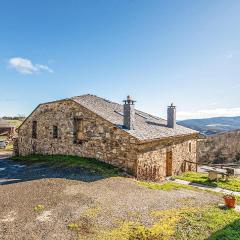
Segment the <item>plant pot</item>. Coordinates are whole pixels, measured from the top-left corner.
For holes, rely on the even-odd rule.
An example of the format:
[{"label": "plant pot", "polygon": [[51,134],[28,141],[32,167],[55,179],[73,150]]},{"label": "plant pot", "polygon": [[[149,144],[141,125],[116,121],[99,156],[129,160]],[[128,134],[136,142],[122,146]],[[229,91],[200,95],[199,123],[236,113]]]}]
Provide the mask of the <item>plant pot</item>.
[{"label": "plant pot", "polygon": [[225,205],[229,208],[235,208],[236,204],[236,198],[234,197],[224,197]]}]

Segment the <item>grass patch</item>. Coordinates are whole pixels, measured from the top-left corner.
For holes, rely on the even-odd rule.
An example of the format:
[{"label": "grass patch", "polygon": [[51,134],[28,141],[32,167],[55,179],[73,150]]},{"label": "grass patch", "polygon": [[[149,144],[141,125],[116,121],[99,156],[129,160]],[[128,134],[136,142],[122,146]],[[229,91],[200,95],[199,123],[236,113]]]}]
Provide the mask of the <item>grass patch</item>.
[{"label": "grass patch", "polygon": [[[147,227],[138,222],[123,222],[116,228],[110,230],[100,231],[94,239],[109,240],[107,239],[116,240],[137,240],[135,239],[144,240],[201,240],[205,239],[212,240],[228,239],[235,240],[240,239],[240,234],[239,230],[240,224],[240,214],[233,210],[222,210],[217,207],[209,207],[204,209],[198,208],[193,208],[173,209],[161,211],[156,211],[151,213],[155,220],[155,222],[151,227]],[[91,238],[84,238],[87,239],[93,239],[91,235]]]},{"label": "grass patch", "polygon": [[20,126],[21,125],[23,121],[17,120],[7,120],[8,123],[16,127],[16,128]]},{"label": "grass patch", "polygon": [[82,239],[80,240],[87,239],[92,239],[92,236],[96,235],[98,232],[96,231],[94,222],[89,218],[87,217],[81,216],[81,218],[75,222],[68,224],[67,227],[70,230],[76,232],[77,238],[78,239]]},{"label": "grass patch", "polygon": [[68,224],[67,228],[72,231],[78,231],[79,226],[77,226],[79,225],[75,223],[71,223],[69,224]]},{"label": "grass patch", "polygon": [[185,180],[193,183],[197,183],[214,187],[218,187],[229,190],[234,191],[240,192],[240,178],[238,177],[230,177],[228,181],[222,180],[221,179],[217,181],[212,181],[208,179],[208,174],[204,173],[191,172],[187,172],[175,177],[182,180]]},{"label": "grass patch", "polygon": [[93,218],[95,218],[99,215],[101,211],[101,207],[100,206],[96,206],[96,207],[86,209],[86,210],[83,214],[84,217]]},{"label": "grass patch", "polygon": [[119,175],[123,174],[123,171],[109,164],[102,162],[99,161],[95,159],[79,157],[78,156],[64,155],[30,155],[26,156],[16,156],[11,159],[18,161],[23,161],[27,163],[46,163],[53,166],[62,167],[79,167],[90,171],[94,173],[97,173],[105,177],[119,176]]},{"label": "grass patch", "polygon": [[40,204],[34,207],[34,211],[40,211],[44,210],[45,207],[43,207],[45,206]]},{"label": "grass patch", "polygon": [[173,182],[167,182],[162,184],[150,182],[139,181],[138,184],[138,185],[146,187],[150,189],[159,190],[171,191],[172,190],[184,189],[195,190],[195,191],[198,190],[197,188],[187,185],[177,183]]},{"label": "grass patch", "polygon": [[0,136],[0,140],[7,140],[7,137],[5,136]]},{"label": "grass patch", "polygon": [[13,143],[8,143],[10,144],[7,144],[6,148],[3,150],[8,151],[13,151]]},{"label": "grass patch", "polygon": [[222,210],[216,207],[204,209],[198,209],[191,211],[186,210],[180,213],[181,219],[176,226],[175,231],[175,235],[176,239],[187,239],[191,240],[198,239],[218,240],[223,239],[230,239],[234,240],[240,239],[240,234],[239,230],[240,224],[240,214],[233,210]]}]

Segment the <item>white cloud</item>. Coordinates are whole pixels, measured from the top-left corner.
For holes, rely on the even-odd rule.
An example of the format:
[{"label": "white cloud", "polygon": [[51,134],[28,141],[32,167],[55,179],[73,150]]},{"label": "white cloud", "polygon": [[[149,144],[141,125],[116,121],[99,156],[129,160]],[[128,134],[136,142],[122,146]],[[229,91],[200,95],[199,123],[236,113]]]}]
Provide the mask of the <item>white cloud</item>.
[{"label": "white cloud", "polygon": [[9,59],[9,66],[17,71],[22,74],[32,74],[41,72],[46,71],[50,73],[53,73],[53,70],[48,67],[47,65],[37,64],[33,64],[31,60],[19,57],[17,57]]},{"label": "white cloud", "polygon": [[240,116],[240,107],[236,107],[238,108],[225,108],[209,109],[194,111],[181,111],[177,112],[177,117],[179,120],[184,119],[203,118],[216,117],[220,117],[224,116],[228,117],[235,116]]}]

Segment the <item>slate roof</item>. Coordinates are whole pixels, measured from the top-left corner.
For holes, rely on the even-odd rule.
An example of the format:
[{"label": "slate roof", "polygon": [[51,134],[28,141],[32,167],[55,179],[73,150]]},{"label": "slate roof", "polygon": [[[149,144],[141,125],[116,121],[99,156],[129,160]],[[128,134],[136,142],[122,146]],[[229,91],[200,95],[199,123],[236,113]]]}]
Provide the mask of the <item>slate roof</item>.
[{"label": "slate roof", "polygon": [[142,141],[149,140],[155,140],[164,138],[180,136],[185,135],[197,134],[198,132],[194,130],[178,125],[174,129],[167,127],[167,121],[158,117],[148,114],[138,110],[135,110],[135,126],[134,130],[129,130],[123,127],[123,105],[116,103],[110,101],[96,96],[88,94],[89,95],[85,95],[69,98],[72,100],[93,112],[127,132],[136,138]]},{"label": "slate roof", "polygon": [[10,128],[14,127],[14,126],[8,123],[9,122],[5,120],[0,118],[0,128]]}]

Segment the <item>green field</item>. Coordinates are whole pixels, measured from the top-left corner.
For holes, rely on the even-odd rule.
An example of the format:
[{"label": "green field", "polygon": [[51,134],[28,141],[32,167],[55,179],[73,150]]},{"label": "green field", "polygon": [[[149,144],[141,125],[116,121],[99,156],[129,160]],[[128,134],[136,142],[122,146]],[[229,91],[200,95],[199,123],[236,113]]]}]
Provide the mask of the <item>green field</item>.
[{"label": "green field", "polygon": [[8,123],[16,127],[16,128],[20,126],[22,122],[23,121],[17,120],[7,120]]}]

